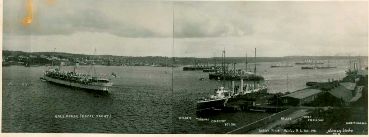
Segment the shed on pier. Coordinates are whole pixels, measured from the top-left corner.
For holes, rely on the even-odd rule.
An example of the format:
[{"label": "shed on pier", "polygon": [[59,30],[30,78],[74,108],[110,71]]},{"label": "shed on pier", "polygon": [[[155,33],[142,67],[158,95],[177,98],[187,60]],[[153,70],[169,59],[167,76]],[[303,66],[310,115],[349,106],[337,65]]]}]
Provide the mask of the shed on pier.
[{"label": "shed on pier", "polygon": [[289,105],[296,106],[301,105],[312,102],[313,101],[322,93],[322,91],[317,89],[306,88],[304,89],[298,90],[289,94],[282,96],[282,101],[284,105]]}]

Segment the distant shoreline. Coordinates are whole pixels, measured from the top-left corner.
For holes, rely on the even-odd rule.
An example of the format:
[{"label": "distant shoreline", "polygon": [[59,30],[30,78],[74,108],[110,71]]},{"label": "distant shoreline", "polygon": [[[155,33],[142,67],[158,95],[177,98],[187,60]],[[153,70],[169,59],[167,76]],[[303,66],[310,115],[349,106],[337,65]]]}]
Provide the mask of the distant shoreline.
[{"label": "distant shoreline", "polygon": [[[221,57],[204,58],[188,57],[173,57],[151,56],[140,57],[124,56],[102,55],[93,55],[77,54],[57,52],[33,52],[13,51],[3,50],[3,60],[2,62],[3,66],[17,65],[29,67],[34,66],[43,66],[52,64],[55,65],[73,66],[77,64],[80,65],[92,65],[90,64],[109,66],[142,66],[165,67],[176,67],[190,65],[196,66],[200,65],[205,66],[219,66],[223,61]],[[297,62],[304,62],[308,61],[312,62],[329,62],[329,60],[340,60],[344,59],[351,60],[367,60],[367,56],[310,56],[292,57],[291,56],[287,57],[226,57],[223,62],[227,64],[240,63],[246,63],[251,64],[257,62],[282,62],[288,64],[294,64]]]},{"label": "distant shoreline", "polygon": [[[28,54],[63,54],[68,55],[87,56],[102,56],[121,57],[133,57],[137,58],[142,57],[140,58],[147,57],[158,57],[167,58],[171,58],[173,57],[165,56],[130,56],[112,55],[103,54],[99,55],[85,54],[76,53],[58,52],[34,52],[18,51],[6,50],[1,51],[4,52],[10,52]],[[360,55],[356,56],[347,56],[340,55],[334,56],[318,55],[320,56],[314,55],[303,55],[299,56],[287,56],[269,57],[262,56],[260,57],[255,57],[258,58],[308,58],[312,59],[321,58],[352,58],[363,57],[367,57],[368,59],[368,56],[364,56]],[[176,56],[173,58],[191,58],[202,59],[221,58],[219,54],[219,57],[189,57],[184,56],[182,57]],[[227,58],[246,58],[243,56],[237,57],[233,56],[225,57]],[[248,58],[254,58],[254,56],[250,55],[252,56],[248,56]]]}]

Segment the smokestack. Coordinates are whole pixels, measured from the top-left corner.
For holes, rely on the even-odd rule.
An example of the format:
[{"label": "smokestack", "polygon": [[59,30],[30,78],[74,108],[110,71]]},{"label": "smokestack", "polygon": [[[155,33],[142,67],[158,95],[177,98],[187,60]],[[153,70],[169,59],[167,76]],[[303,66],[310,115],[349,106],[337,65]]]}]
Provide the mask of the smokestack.
[{"label": "smokestack", "polygon": [[241,77],[240,89],[240,93],[243,93],[243,79]]}]

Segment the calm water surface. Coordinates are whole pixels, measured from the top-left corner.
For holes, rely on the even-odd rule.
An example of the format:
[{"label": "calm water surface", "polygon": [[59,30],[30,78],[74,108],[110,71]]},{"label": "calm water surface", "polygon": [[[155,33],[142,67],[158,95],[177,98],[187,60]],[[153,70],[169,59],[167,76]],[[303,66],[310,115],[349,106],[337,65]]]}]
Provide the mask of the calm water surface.
[{"label": "calm water surface", "polygon": [[[20,66],[11,66],[9,67],[3,67],[3,107],[2,127],[3,132],[75,132],[86,133],[90,132],[99,133],[224,133],[272,114],[266,113],[249,113],[245,112],[229,113],[222,113],[206,117],[211,120],[226,120],[227,123],[233,123],[236,125],[230,126],[225,126],[224,123],[204,122],[200,122],[196,120],[196,100],[202,97],[212,94],[214,89],[221,85],[221,81],[208,80],[200,81],[199,78],[207,78],[207,73],[188,71],[182,71],[182,68],[146,67],[96,66],[97,73],[106,74],[116,73],[118,77],[112,79],[114,86],[108,95],[103,95],[76,89],[60,86],[40,81],[39,77],[42,75],[46,67],[32,67],[28,68]],[[271,63],[265,62],[257,65],[258,73],[263,75],[269,82],[269,92],[273,93],[291,91],[304,88],[307,81],[326,81],[330,78],[339,79],[345,76],[347,61],[342,60],[333,62],[339,67],[335,69],[319,70],[301,70],[300,66],[296,66],[291,68],[270,68]],[[55,118],[56,115],[109,115],[109,118]],[[82,66],[77,71],[84,72],[88,71],[90,67]],[[245,64],[238,64],[236,68],[242,68]],[[184,116],[191,119],[184,120],[179,118]],[[72,67],[65,67],[62,69],[72,70]],[[172,69],[174,74],[172,84]]]}]

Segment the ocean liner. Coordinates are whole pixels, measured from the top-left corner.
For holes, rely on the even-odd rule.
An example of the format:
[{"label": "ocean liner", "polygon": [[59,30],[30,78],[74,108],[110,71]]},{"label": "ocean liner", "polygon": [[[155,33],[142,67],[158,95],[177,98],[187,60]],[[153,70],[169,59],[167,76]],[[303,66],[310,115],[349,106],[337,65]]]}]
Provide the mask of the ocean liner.
[{"label": "ocean liner", "polygon": [[113,84],[109,79],[101,78],[102,77],[92,76],[87,74],[72,72],[66,71],[62,71],[57,68],[53,69],[51,69],[47,70],[41,78],[42,80],[53,83],[58,84],[65,86],[73,87],[82,89],[100,91],[108,91],[109,89]]},{"label": "ocean liner", "polygon": [[[59,67],[55,68],[49,68],[40,79],[44,81],[70,87],[82,89],[89,90],[104,92],[108,92],[109,88],[113,86],[113,83],[108,79],[97,76],[95,67],[94,66],[94,62],[92,59],[90,70],[94,69],[94,74],[77,73],[76,70],[78,63],[74,66],[74,70],[72,71],[64,71],[60,69],[62,65],[62,62]],[[112,76],[113,74],[116,78],[116,74],[113,73]],[[96,48],[95,51],[96,53]]]}]

